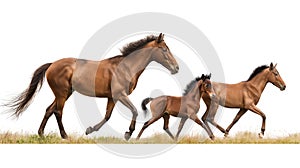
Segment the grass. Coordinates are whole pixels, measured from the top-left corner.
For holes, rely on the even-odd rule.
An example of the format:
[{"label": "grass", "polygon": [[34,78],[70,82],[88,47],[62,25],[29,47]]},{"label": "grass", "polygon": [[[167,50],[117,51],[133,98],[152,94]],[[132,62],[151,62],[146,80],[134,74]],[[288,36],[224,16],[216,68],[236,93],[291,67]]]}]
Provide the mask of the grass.
[{"label": "grass", "polygon": [[238,133],[233,137],[221,138],[217,138],[213,141],[212,141],[206,137],[199,135],[185,136],[180,138],[178,142],[175,142],[168,137],[168,135],[162,134],[155,134],[152,136],[147,138],[143,138],[138,141],[134,139],[127,141],[121,138],[111,137],[90,137],[71,134],[67,140],[63,140],[59,135],[55,133],[51,133],[41,137],[35,134],[24,134],[16,133],[7,132],[3,133],[0,133],[0,144],[94,144],[98,143],[103,144],[300,144],[300,133],[296,134],[292,134],[288,136],[284,137],[270,138],[266,138],[262,139],[258,138],[257,134],[249,132],[242,132]]}]

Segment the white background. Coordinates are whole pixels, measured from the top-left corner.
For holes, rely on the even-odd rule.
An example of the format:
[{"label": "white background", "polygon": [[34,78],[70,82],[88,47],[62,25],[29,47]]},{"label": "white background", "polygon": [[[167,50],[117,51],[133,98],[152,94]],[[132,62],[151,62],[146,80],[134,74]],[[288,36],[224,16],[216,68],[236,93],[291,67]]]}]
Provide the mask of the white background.
[{"label": "white background", "polygon": [[[38,1],[20,1],[0,2],[0,55],[2,59],[0,63],[1,84],[0,93],[1,102],[22,91],[28,86],[33,71],[42,64],[66,57],[78,57],[81,50],[89,38],[104,25],[120,17],[139,12],[162,12],[172,14],[187,20],[199,28],[208,38],[216,50],[222,63],[227,83],[236,83],[247,79],[253,70],[258,66],[272,62],[278,63],[277,68],[287,85],[286,91],[282,92],[271,84],[267,85],[258,106],[267,115],[266,136],[284,136],[294,133],[300,132],[299,121],[300,115],[297,108],[298,100],[298,63],[296,59],[300,52],[299,47],[300,41],[299,4],[295,1],[251,1],[247,2],[235,1],[213,1],[205,2],[199,1],[178,3],[174,2],[156,1],[147,2],[137,1],[112,1],[104,2],[89,1],[80,2],[74,1],[53,1],[46,3]],[[169,152],[149,159],[133,160],[119,157],[92,146],[82,145],[67,146],[63,145],[53,146],[31,146],[1,145],[0,158],[5,157],[3,164],[24,166],[24,162],[34,162],[28,165],[34,166],[37,160],[47,161],[45,158],[53,156],[59,158],[60,164],[51,159],[47,162],[47,166],[56,165],[85,165],[104,166],[102,161],[106,160],[105,165],[110,164],[114,166],[138,166],[149,167],[163,161],[163,165],[182,166],[201,166],[205,165],[250,167],[274,164],[280,166],[293,165],[297,167],[296,156],[291,154],[298,146],[241,145],[180,145]],[[43,116],[46,107],[51,103],[53,96],[46,82],[33,103],[19,120],[10,120],[7,115],[0,115],[0,132],[10,131],[16,132],[36,133]],[[66,103],[63,121],[67,133],[75,132],[83,135],[72,98]],[[261,124],[261,118],[249,111],[233,128],[231,134],[241,131],[259,132]],[[224,128],[230,123],[237,111],[233,109],[225,109],[219,122]],[[46,132],[59,132],[54,117],[49,120]],[[165,39],[172,52],[180,57],[178,46],[172,47],[172,39],[169,38],[170,43]],[[148,134],[163,130],[158,121],[157,127],[149,127]],[[122,129],[126,130],[129,124],[127,120],[121,118]],[[108,123],[112,124],[118,119],[116,110]],[[164,93],[181,95],[177,89],[174,93],[166,91]],[[135,102],[133,98],[134,104],[139,108],[140,99]],[[222,137],[218,130],[214,130],[216,136]],[[183,155],[185,161],[179,163],[174,161],[180,160]],[[22,160],[16,163],[14,154]],[[136,134],[143,124],[138,123]],[[195,75],[206,72],[195,70]],[[241,160],[238,164],[234,159]],[[205,110],[203,105],[201,111]]]}]

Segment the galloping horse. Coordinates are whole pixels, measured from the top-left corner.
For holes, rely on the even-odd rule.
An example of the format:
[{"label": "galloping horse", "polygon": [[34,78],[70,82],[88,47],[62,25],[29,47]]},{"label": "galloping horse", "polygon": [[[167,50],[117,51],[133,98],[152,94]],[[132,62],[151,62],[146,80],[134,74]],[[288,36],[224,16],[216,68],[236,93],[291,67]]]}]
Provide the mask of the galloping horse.
[{"label": "galloping horse", "polygon": [[62,123],[62,117],[64,105],[66,101],[71,95],[75,91],[87,96],[96,97],[107,97],[108,99],[105,116],[104,119],[94,126],[86,129],[86,134],[90,134],[94,131],[98,131],[109,119],[112,113],[115,104],[119,101],[132,111],[132,120],[128,132],[126,132],[124,136],[127,141],[130,137],[135,129],[136,119],[138,114],[137,110],[128,97],[136,87],[139,77],[150,62],[154,61],[159,63],[169,70],[173,74],[178,73],[179,67],[175,59],[169,49],[164,40],[164,36],[161,32],[159,36],[155,36],[151,35],[135,42],[130,43],[121,49],[122,56],[120,55],[100,61],[95,61],[72,58],[65,58],[52,63],[45,64],[38,68],[34,73],[29,87],[7,106],[11,107],[14,111],[13,115],[17,117],[26,110],[35,94],[37,92],[37,88],[42,86],[44,77],[46,75],[49,85],[55,96],[53,103],[46,109],[46,112],[38,131],[39,136],[43,136],[45,126],[49,118],[54,113],[60,130],[61,137],[65,139],[67,136]]},{"label": "galloping horse", "polygon": [[[264,113],[256,106],[260,99],[262,93],[266,86],[269,82],[278,87],[281,91],[285,90],[286,86],[280,75],[276,68],[277,64],[275,66],[271,62],[270,66],[264,65],[256,68],[250,76],[248,80],[235,84],[228,84],[213,82],[212,83],[213,88],[217,97],[217,101],[211,101],[209,95],[204,94],[203,99],[207,107],[207,109],[202,118],[203,121],[209,130],[208,122],[217,127],[220,131],[224,133],[225,137],[228,136],[230,130],[237,121],[249,110],[261,116],[262,120],[261,132],[259,133],[259,137],[262,138],[264,134],[265,130],[265,125],[266,117]],[[215,116],[218,108],[218,104],[219,105],[229,108],[241,108],[237,114],[230,125],[228,126],[226,130],[224,129],[214,121]]]},{"label": "galloping horse", "polygon": [[[211,75],[204,75],[202,74],[201,78],[197,77],[196,79],[191,81],[187,86],[185,92],[182,97],[168,96],[162,96],[155,98],[147,98],[143,100],[141,106],[145,113],[148,111],[146,105],[151,101],[150,107],[152,114],[152,118],[145,123],[138,135],[136,139],[139,139],[145,129],[150,125],[162,117],[164,120],[164,124],[163,128],[171,138],[177,140],[180,133],[186,120],[189,118],[196,122],[198,124],[203,127],[208,134],[211,139],[215,139],[213,133],[208,129],[206,127],[200,120],[197,116],[197,113],[200,107],[200,100],[203,94],[205,93],[213,99],[215,95],[209,79],[210,79]],[[177,117],[181,117],[181,121],[179,125],[177,134],[176,134],[175,138],[169,130],[168,127],[170,115]]]}]

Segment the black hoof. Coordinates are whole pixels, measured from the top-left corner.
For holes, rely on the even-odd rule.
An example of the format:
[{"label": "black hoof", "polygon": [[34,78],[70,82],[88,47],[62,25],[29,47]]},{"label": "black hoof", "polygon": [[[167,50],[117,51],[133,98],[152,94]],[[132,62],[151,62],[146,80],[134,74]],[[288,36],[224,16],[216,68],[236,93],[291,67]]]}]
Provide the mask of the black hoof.
[{"label": "black hoof", "polygon": [[45,138],[44,134],[39,134],[40,139],[41,138]]},{"label": "black hoof", "polygon": [[65,134],[60,136],[64,139],[68,139],[68,136]]},{"label": "black hoof", "polygon": [[127,141],[130,139],[131,135],[131,133],[129,132],[125,132],[124,137]]},{"label": "black hoof", "polygon": [[85,134],[87,135],[93,132],[93,128],[92,127],[88,127],[86,130]]}]

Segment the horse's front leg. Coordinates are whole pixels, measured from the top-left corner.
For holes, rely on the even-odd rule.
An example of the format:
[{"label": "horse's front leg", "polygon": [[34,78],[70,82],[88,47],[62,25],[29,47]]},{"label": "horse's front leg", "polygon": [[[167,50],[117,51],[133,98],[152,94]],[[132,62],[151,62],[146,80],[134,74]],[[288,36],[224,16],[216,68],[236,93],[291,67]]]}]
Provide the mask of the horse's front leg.
[{"label": "horse's front leg", "polygon": [[250,110],[255,113],[261,116],[262,117],[262,121],[261,132],[259,133],[259,137],[262,138],[263,138],[265,130],[265,126],[266,118],[265,114],[257,107],[253,104],[253,105],[250,106],[249,109]]},{"label": "horse's front leg", "polygon": [[131,110],[132,114],[132,119],[131,123],[129,127],[129,131],[127,132],[125,132],[124,138],[127,140],[129,140],[132,134],[135,129],[136,121],[136,119],[138,115],[137,110],[133,104],[132,103],[127,96],[121,96],[118,100],[128,108]]},{"label": "horse's front leg", "polygon": [[177,133],[175,137],[175,141],[177,141],[180,133],[185,123],[188,118],[186,117],[182,117],[184,118],[181,118],[180,124],[179,124]]},{"label": "horse's front leg", "polygon": [[98,131],[110,118],[114,107],[116,102],[112,101],[114,100],[110,98],[108,98],[106,110],[106,113],[104,119],[93,127],[88,127],[86,130],[86,135],[87,135],[95,131]]}]

